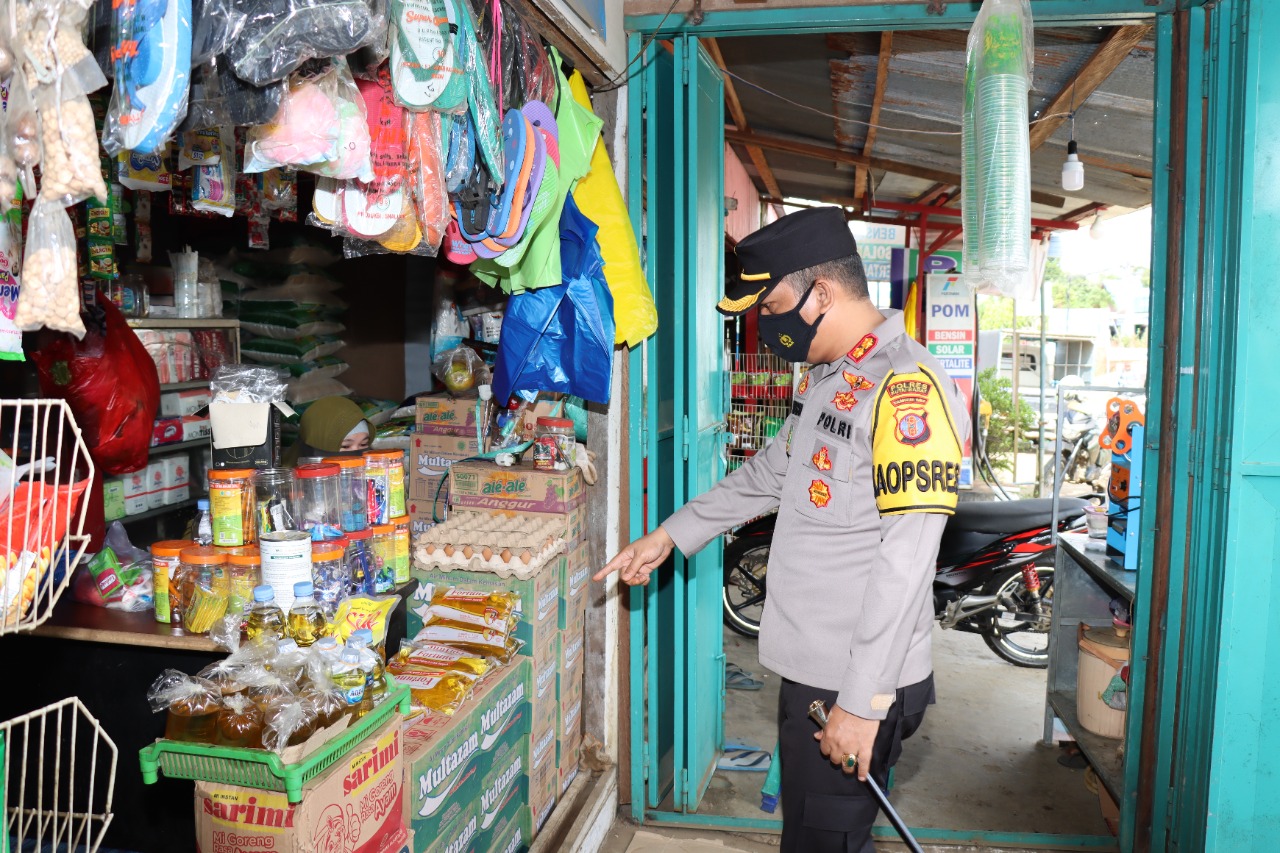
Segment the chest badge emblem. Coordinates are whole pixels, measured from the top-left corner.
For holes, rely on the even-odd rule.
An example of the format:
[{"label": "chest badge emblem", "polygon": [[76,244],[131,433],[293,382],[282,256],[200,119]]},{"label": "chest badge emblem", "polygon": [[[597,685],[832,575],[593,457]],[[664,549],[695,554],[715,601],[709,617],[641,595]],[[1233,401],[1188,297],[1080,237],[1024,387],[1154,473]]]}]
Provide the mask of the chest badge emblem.
[{"label": "chest badge emblem", "polygon": [[854,374],[848,371],[842,371],[842,375],[845,381],[849,384],[851,392],[856,392],[870,390],[874,387],[874,383],[866,379],[865,376]]},{"label": "chest badge emblem", "polygon": [[832,464],[828,447],[824,446],[812,456],[812,461],[815,468],[822,471],[831,471]]},{"label": "chest badge emblem", "polygon": [[803,395],[807,390],[809,384],[810,372],[806,371],[802,377],[797,388],[797,395]]},{"label": "chest badge emblem", "polygon": [[831,500],[831,494],[830,487],[823,480],[815,479],[811,484],[808,491],[811,502],[818,508],[826,508]]},{"label": "chest badge emblem", "polygon": [[837,392],[833,398],[832,402],[839,411],[847,412],[852,410],[858,401],[853,392]]}]

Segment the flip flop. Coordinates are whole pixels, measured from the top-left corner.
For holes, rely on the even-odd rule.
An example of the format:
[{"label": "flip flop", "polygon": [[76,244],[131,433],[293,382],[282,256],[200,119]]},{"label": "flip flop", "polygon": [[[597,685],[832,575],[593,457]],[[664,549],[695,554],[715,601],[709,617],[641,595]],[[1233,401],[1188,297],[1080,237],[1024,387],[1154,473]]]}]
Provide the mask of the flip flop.
[{"label": "flip flop", "polygon": [[454,206],[454,217],[458,224],[458,229],[463,237],[473,243],[479,242],[487,236],[486,229],[491,210],[491,182],[483,167],[478,165],[461,189],[453,194]]},{"label": "flip flop", "polygon": [[772,755],[768,752],[758,748],[734,745],[726,745],[725,749],[717,763],[717,769],[735,771],[768,772],[772,762]]},{"label": "flip flop", "polygon": [[496,176],[504,175],[503,154],[504,145],[501,110],[495,99],[486,64],[480,53],[470,10],[464,4],[460,4],[459,21],[463,28],[462,36],[468,52],[465,68],[469,86],[467,99],[479,156],[483,159],[491,175]]},{"label": "flip flop", "polygon": [[524,199],[533,166],[536,148],[533,128],[519,111],[513,110],[508,112],[503,124],[504,152],[504,173],[501,188],[491,196],[491,213],[485,230],[488,236],[508,239],[516,232],[523,209]]},{"label": "flip flop", "polygon": [[455,53],[457,26],[450,22],[445,0],[391,0],[395,37],[391,43],[390,64],[393,88],[398,102],[415,111],[431,107],[440,110],[457,108],[466,92],[465,80],[455,80],[461,76]]},{"label": "flip flop", "polygon": [[[448,137],[448,148],[445,179],[447,193],[453,193],[459,191],[474,168],[476,152],[468,115],[456,116],[445,114],[441,120],[449,120]],[[442,125],[442,136],[446,133]]]},{"label": "flip flop", "polygon": [[505,251],[518,243],[527,227],[534,201],[543,181],[547,165],[547,147],[544,133],[535,129],[532,135],[535,145],[534,163],[524,195],[524,200],[519,221],[512,235],[506,238],[490,237],[482,243],[492,249],[498,247]]},{"label": "flip flop", "polygon": [[757,691],[763,688],[763,681],[754,677],[736,664],[726,663],[726,688],[747,691]]},{"label": "flip flop", "polygon": [[459,231],[456,219],[451,219],[446,229],[442,247],[447,260],[459,265],[466,266],[476,261],[477,257],[472,243],[466,240]]},{"label": "flip flop", "polygon": [[191,54],[191,0],[158,0],[153,4],[140,5],[134,11],[133,36],[136,41],[136,53],[123,60],[116,72],[118,85],[123,87],[125,110],[118,118],[124,150],[149,153],[160,150],[185,116]]},{"label": "flip flop", "polygon": [[528,221],[519,241],[494,261],[499,266],[509,269],[520,263],[528,249],[533,236],[539,228],[547,224],[547,219],[555,208],[559,189],[559,165],[551,155],[551,150],[554,140],[544,128],[539,130],[548,146],[548,155],[541,184],[535,197]]},{"label": "flip flop", "polygon": [[406,200],[403,190],[377,195],[371,190],[372,186],[353,180],[347,182],[342,192],[344,225],[356,236],[373,240],[381,238],[393,229],[400,219]]},{"label": "flip flop", "polygon": [[342,215],[341,184],[337,179],[322,177],[318,177],[316,182],[312,200],[313,206],[313,214],[319,222],[327,226],[337,225],[341,221]]}]

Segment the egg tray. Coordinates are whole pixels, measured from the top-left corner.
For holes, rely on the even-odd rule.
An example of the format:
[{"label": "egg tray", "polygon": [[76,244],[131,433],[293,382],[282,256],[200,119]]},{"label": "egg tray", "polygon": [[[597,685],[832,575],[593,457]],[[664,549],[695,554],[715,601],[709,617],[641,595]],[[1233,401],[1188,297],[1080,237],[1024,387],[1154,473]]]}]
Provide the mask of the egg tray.
[{"label": "egg tray", "polygon": [[563,524],[553,520],[537,520],[519,516],[505,516],[474,512],[453,512],[447,521],[420,534],[415,538],[414,559],[416,567],[443,571],[464,570],[491,572],[503,578],[512,577],[522,580],[530,579],[564,550]]}]

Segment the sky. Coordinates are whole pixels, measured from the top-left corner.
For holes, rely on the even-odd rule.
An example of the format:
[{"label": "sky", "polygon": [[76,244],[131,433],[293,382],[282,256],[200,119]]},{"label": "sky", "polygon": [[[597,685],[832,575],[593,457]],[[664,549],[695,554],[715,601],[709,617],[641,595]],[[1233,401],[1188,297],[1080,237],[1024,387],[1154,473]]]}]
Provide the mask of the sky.
[{"label": "sky", "polygon": [[1081,223],[1080,231],[1059,231],[1061,242],[1060,262],[1066,272],[1088,276],[1130,266],[1149,267],[1151,248],[1151,208],[1148,207],[1110,219],[1102,219],[1099,237],[1092,237],[1091,228],[1094,220],[1090,218]]}]

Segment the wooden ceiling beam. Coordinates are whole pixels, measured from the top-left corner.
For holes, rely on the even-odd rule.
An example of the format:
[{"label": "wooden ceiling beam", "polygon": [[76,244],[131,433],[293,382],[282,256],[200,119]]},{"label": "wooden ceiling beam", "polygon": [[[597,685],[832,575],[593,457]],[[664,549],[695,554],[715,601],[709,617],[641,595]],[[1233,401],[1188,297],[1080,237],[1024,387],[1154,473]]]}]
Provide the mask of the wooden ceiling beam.
[{"label": "wooden ceiling beam", "polygon": [[[716,39],[708,38],[704,43],[717,66],[724,74],[724,92],[726,106],[733,121],[740,131],[750,131],[746,116],[735,87],[733,78],[728,75],[726,65]],[[763,192],[776,197],[783,195],[761,147],[753,145],[744,145],[746,152],[756,169],[764,188]]]},{"label": "wooden ceiling beam", "polygon": [[[822,144],[726,128],[725,137],[727,141],[755,145],[765,150],[774,150],[822,161],[858,166],[958,186],[961,182],[959,174],[943,170],[867,156]],[[1063,197],[1032,189],[1031,198],[1034,203],[1057,208],[1063,207],[1067,201]]]},{"label": "wooden ceiling beam", "polygon": [[[892,54],[892,48],[894,35],[893,31],[886,30],[881,33],[875,86],[865,139],[862,149],[862,154],[869,157],[872,153],[876,139],[887,83],[888,70]],[[854,199],[859,201],[868,189],[870,177],[869,168],[857,167],[855,173]]]},{"label": "wooden ceiling beam", "polygon": [[1033,153],[1049,139],[1067,119],[1067,115],[1081,106],[1105,81],[1149,32],[1149,25],[1130,25],[1113,28],[1075,75],[1067,81],[1042,112],[1045,117],[1030,124],[1030,148]]}]

